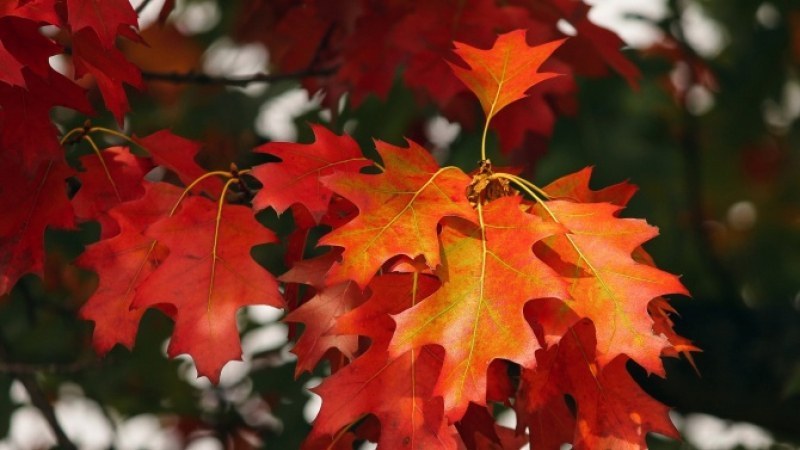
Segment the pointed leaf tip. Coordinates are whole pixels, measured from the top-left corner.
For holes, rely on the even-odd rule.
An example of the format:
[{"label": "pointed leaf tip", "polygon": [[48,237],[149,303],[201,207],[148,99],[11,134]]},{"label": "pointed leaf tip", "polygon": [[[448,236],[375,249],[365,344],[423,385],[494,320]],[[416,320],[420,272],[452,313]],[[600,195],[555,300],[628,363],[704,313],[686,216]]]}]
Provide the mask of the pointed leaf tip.
[{"label": "pointed leaf tip", "polygon": [[508,105],[526,96],[525,92],[535,85],[561,74],[537,72],[541,66],[566,39],[562,39],[535,46],[529,46],[526,41],[526,30],[518,30],[499,35],[492,48],[483,50],[456,41],[454,52],[469,65],[469,70],[449,62],[448,63],[455,74],[478,98],[488,120]]}]

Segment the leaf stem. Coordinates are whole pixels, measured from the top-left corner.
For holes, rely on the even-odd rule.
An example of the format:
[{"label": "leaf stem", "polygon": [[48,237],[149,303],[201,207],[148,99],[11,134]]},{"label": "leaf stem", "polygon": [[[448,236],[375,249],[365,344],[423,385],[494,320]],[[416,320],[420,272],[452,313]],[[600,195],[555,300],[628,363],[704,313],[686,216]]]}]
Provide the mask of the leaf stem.
[{"label": "leaf stem", "polygon": [[108,167],[102,155],[101,151],[92,138],[88,135],[84,135],[83,140],[87,141],[91,147],[93,151],[97,156],[108,180],[111,185],[115,195],[118,201],[122,204],[122,198],[115,183]]},{"label": "leaf stem", "polygon": [[[503,79],[497,80],[498,84],[496,93],[486,117],[482,136],[481,147],[481,161],[485,161],[487,159],[486,154],[486,143],[489,125],[493,117],[496,113],[495,110],[506,78],[503,75]],[[506,56],[502,72],[505,75],[509,58]]]},{"label": "leaf stem", "polygon": [[232,177],[226,181],[226,182],[219,197],[215,222],[214,234],[212,246],[212,254],[211,271],[209,283],[209,288],[207,300],[207,305],[209,328],[211,328],[211,302],[213,293],[216,269],[216,265],[218,257],[217,253],[222,212],[225,201],[225,195],[231,184],[239,181],[237,177]]},{"label": "leaf stem", "polygon": [[96,126],[90,128],[89,131],[90,133],[95,132],[101,132],[120,138],[145,150],[147,149],[130,137],[125,134],[115,130],[103,127]]},{"label": "leaf stem", "polygon": [[85,131],[85,127],[76,127],[71,130],[64,135],[62,137],[59,142],[59,145],[62,146],[75,134],[80,133]]},{"label": "leaf stem", "polygon": [[[185,188],[178,199],[175,205],[169,213],[169,217],[172,217],[176,212],[179,205],[192,189],[204,180],[213,176],[222,176],[229,178],[229,182],[232,180],[238,181],[238,178],[233,177],[232,173],[225,171],[213,171],[211,172],[207,172],[196,179]],[[224,188],[222,197],[224,198],[225,190],[228,186],[227,182]],[[250,171],[241,171],[240,174],[245,173]]]},{"label": "leaf stem", "polygon": [[487,117],[483,130],[481,142],[481,161],[485,161],[486,159],[486,144],[489,125],[490,121],[491,121],[491,117]]}]

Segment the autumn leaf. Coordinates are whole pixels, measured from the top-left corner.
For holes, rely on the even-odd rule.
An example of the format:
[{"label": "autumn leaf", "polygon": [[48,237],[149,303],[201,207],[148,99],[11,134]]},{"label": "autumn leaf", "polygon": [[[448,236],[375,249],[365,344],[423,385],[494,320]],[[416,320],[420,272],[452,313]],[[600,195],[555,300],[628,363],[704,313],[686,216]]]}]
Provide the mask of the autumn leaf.
[{"label": "autumn leaf", "polygon": [[115,235],[119,229],[114,219],[110,218],[107,212],[113,207],[121,203],[131,201],[144,195],[145,186],[142,182],[146,173],[153,167],[149,159],[135,156],[125,147],[111,147],[103,150],[100,155],[94,154],[86,155],[80,159],[85,171],[78,174],[77,178],[81,181],[81,186],[77,193],[71,200],[77,217],[83,220],[98,220],[101,225],[101,237],[109,237]]},{"label": "autumn leaf", "polygon": [[265,188],[259,191],[253,200],[253,206],[257,211],[271,206],[280,215],[293,204],[298,203],[308,209],[317,223],[327,211],[333,192],[321,183],[321,177],[337,173],[355,173],[372,162],[363,157],[356,142],[347,135],[338,136],[320,125],[311,125],[316,141],[310,144],[301,144],[278,142],[267,143],[255,149],[256,153],[267,153],[278,157],[282,160],[277,163],[269,163],[256,166],[252,169],[252,175],[260,181]]},{"label": "autumn leaf", "polygon": [[57,139],[57,131],[50,119],[50,110],[58,105],[74,109],[87,114],[93,112],[82,89],[57,72],[50,70],[45,77],[39,77],[26,67],[23,71],[27,88],[0,83],[0,103],[4,107],[0,111],[0,146],[3,150],[5,159],[19,168],[32,173],[43,163],[63,159],[63,151]]},{"label": "autumn leaf", "polygon": [[[52,4],[44,5],[40,2],[29,2],[23,5],[16,5],[6,12],[0,12],[0,41],[5,49],[4,68],[0,70],[6,73],[11,78],[7,79],[8,84],[27,88],[27,83],[24,79],[23,69],[28,69],[32,74],[45,79],[52,70],[48,62],[49,57],[61,53],[63,48],[39,32],[41,26],[47,24],[59,24],[59,19]],[[15,2],[4,2],[11,6]]]},{"label": "autumn leaf", "polygon": [[[599,190],[592,190],[589,185],[592,170],[591,166],[577,172],[564,176],[544,187],[543,191],[553,198],[565,199],[570,201],[587,203],[598,202],[606,202],[624,207],[637,190],[636,186],[626,182],[619,183]],[[672,321],[668,315],[676,312],[665,297],[658,297],[651,300],[648,304],[647,309],[650,316],[653,320],[653,334],[665,336],[671,345],[662,349],[662,356],[676,356],[681,353],[694,365],[690,352],[700,351],[696,346],[692,345],[690,340],[680,336],[672,330]],[[632,252],[632,258],[638,263],[655,267],[655,264],[643,248],[639,247]],[[568,327],[572,323],[568,321],[561,323],[561,327]]]},{"label": "autumn leaf", "polygon": [[0,296],[7,294],[24,274],[32,273],[42,276],[45,256],[44,241],[46,228],[73,229],[75,220],[73,209],[67,197],[67,187],[66,180],[72,173],[71,169],[62,161],[43,162],[30,174],[15,164],[0,157],[0,209],[3,213],[3,218],[0,222]]},{"label": "autumn leaf", "polygon": [[236,322],[236,311],[245,305],[261,304],[282,307],[284,302],[278,292],[276,279],[252,259],[250,252],[253,246],[277,241],[274,234],[256,221],[250,208],[238,205],[219,206],[205,198],[197,196],[186,198],[175,215],[156,222],[147,229],[146,234],[168,248],[170,253],[164,261],[139,287],[132,307],[139,308],[168,304],[175,308],[175,328],[168,350],[170,357],[187,352],[194,360],[200,373],[217,384],[223,366],[229,361],[241,358],[241,350]]},{"label": "autumn leaf", "polygon": [[545,0],[555,8],[552,16],[552,20],[565,20],[576,29],[576,35],[570,39],[564,47],[564,53],[572,56],[571,61],[582,74],[593,76],[603,76],[607,73],[606,65],[624,77],[631,86],[637,87],[637,80],[641,75],[638,68],[619,50],[627,44],[617,34],[610,30],[602,27],[593,22],[589,14],[592,6],[583,2],[578,2],[570,0]]},{"label": "autumn leaf", "polygon": [[411,274],[389,274],[374,278],[369,287],[372,293],[367,302],[338,319],[337,332],[364,335],[371,338],[372,344],[366,353],[328,378],[314,390],[324,401],[308,440],[313,441],[323,436],[333,436],[365,415],[374,414],[380,422],[381,428],[378,444],[380,448],[442,449],[456,449],[455,429],[444,421],[441,399],[431,398],[433,386],[441,364],[439,352],[429,348],[408,351],[396,358],[390,358],[387,348],[394,324],[389,315],[404,310],[431,293],[438,284],[433,278]]},{"label": "autumn leaf", "polygon": [[498,112],[513,102],[525,97],[525,92],[533,86],[558,75],[553,73],[542,73],[536,72],[542,64],[564,41],[560,40],[532,47],[526,43],[526,30],[516,30],[499,36],[491,49],[483,50],[461,43],[455,43],[456,48],[455,53],[469,65],[469,70],[450,63],[452,69],[458,78],[462,80],[478,98],[485,113],[487,122],[491,120]]},{"label": "autumn leaf", "polygon": [[665,336],[671,345],[663,350],[662,355],[670,357],[677,357],[682,354],[694,368],[695,372],[700,373],[694,361],[692,353],[702,351],[694,345],[690,339],[679,335],[673,329],[674,323],[670,315],[678,313],[665,297],[659,297],[652,300],[648,305],[648,311],[653,319],[654,323],[653,328],[654,333]]},{"label": "autumn leaf", "polygon": [[126,0],[66,0],[68,23],[73,33],[77,33],[85,29],[96,34],[103,48],[108,49],[113,48],[118,35],[122,35],[136,41],[137,37],[132,28],[138,27],[138,18],[130,3]]},{"label": "autumn leaf", "polygon": [[458,422],[457,427],[464,444],[468,449],[483,450],[519,450],[528,440],[527,435],[523,433],[516,434],[515,430],[498,425],[493,416],[486,407],[481,407],[471,403],[464,417]]},{"label": "autumn leaf", "polygon": [[554,271],[533,255],[532,247],[537,242],[562,230],[521,211],[519,197],[503,197],[478,209],[479,225],[457,219],[445,220],[441,234],[442,266],[435,272],[442,281],[442,288],[415,307],[394,317],[398,327],[389,350],[394,356],[430,343],[445,347],[445,360],[433,394],[443,396],[446,415],[450,421],[460,420],[470,402],[485,406],[487,370],[494,359],[505,359],[531,368],[535,363],[534,352],[539,347],[533,332],[525,320],[522,309],[528,301],[545,297],[567,298],[564,284]]},{"label": "autumn leaf", "polygon": [[84,30],[73,34],[72,47],[73,60],[76,76],[81,77],[86,74],[91,74],[94,78],[103,97],[105,105],[113,114],[119,124],[123,123],[124,114],[128,111],[129,107],[123,83],[140,89],[144,87],[139,69],[134,65],[125,59],[122,53],[114,47],[108,48],[103,47],[95,34],[88,30]]},{"label": "autumn leaf", "polygon": [[409,148],[400,148],[378,141],[376,147],[383,161],[384,172],[375,175],[335,173],[322,179],[324,185],[358,206],[359,216],[321,238],[319,244],[345,248],[341,260],[331,268],[327,280],[330,285],[351,279],[364,288],[383,263],[398,255],[405,255],[412,259],[421,254],[430,268],[438,266],[440,261],[437,226],[444,217],[455,216],[475,221],[475,214],[466,199],[465,191],[471,179],[459,169],[452,167],[439,168],[429,153],[416,143],[409,141]]},{"label": "autumn leaf", "polygon": [[292,351],[299,358],[294,372],[296,376],[305,371],[312,371],[323,356],[331,349],[337,349],[347,360],[352,360],[358,348],[358,336],[344,336],[331,333],[338,317],[360,304],[363,300],[363,295],[356,285],[350,281],[328,286],[324,285],[324,276],[338,257],[338,251],[329,253],[309,260],[300,261],[291,269],[280,277],[280,281],[310,285],[316,289],[316,294],[285,317],[284,321],[305,324],[304,330]]},{"label": "autumn leaf", "polygon": [[96,272],[99,280],[98,287],[79,312],[81,318],[94,322],[95,326],[92,336],[92,345],[99,355],[104,355],[119,343],[130,349],[134,345],[137,329],[145,308],[132,309],[132,303],[138,286],[155,270],[168,254],[168,248],[144,234],[143,230],[152,223],[168,215],[181,193],[181,189],[166,183],[145,184],[145,193],[140,199],[120,204],[109,211],[108,216],[118,227],[119,233],[109,239],[104,239],[87,247],[86,251],[75,261],[78,266]]},{"label": "autumn leaf", "polygon": [[552,198],[572,201],[582,203],[600,203],[605,202],[620,206],[626,206],[628,202],[638,190],[636,186],[627,182],[623,182],[597,190],[590,189],[590,179],[593,171],[593,167],[587,167],[576,172],[564,176],[543,187],[542,190]]},{"label": "autumn leaf", "polygon": [[[518,416],[527,426],[531,426],[531,448],[557,450],[561,443],[546,436],[538,436],[536,424],[528,422],[531,418],[548,413],[542,409],[554,402],[564,402],[564,394],[570,395],[576,404],[577,416],[570,441],[576,450],[608,449],[626,449],[637,450],[647,448],[645,437],[648,432],[656,432],[676,439],[680,436],[669,419],[668,408],[646,394],[636,383],[626,369],[627,357],[621,354],[607,364],[599,365],[595,359],[595,325],[584,319],[575,324],[557,346],[537,352],[538,366],[533,370],[523,369],[520,401],[517,407]],[[570,425],[568,421],[561,421],[560,426]],[[564,408],[558,407],[563,418]],[[553,430],[544,430],[545,435]]]},{"label": "autumn leaf", "polygon": [[550,253],[542,249],[540,255],[568,281],[570,298],[564,303],[580,317],[587,317],[598,325],[598,359],[602,367],[621,354],[627,354],[649,372],[665,376],[660,357],[662,350],[669,345],[666,337],[653,333],[653,321],[647,310],[648,304],[652,299],[668,294],[688,294],[678,277],[633,259],[633,252],[658,234],[658,230],[642,220],[616,217],[620,207],[606,203],[576,203],[557,200],[546,203],[547,212],[539,212],[544,217],[549,217],[567,229],[567,234],[545,241]]},{"label": "autumn leaf", "polygon": [[[155,163],[166,168],[175,173],[184,184],[188,185],[205,174],[206,170],[196,163],[196,157],[202,146],[201,144],[174,134],[168,130],[161,130],[144,137],[133,137],[134,141],[149,153]],[[208,178],[199,184],[200,188],[213,196],[217,196],[222,191],[222,184],[218,178]]]},{"label": "autumn leaf", "polygon": [[3,46],[2,41],[0,41],[0,82],[2,82],[14,86],[19,86],[24,87],[25,83],[21,70],[24,66]]}]

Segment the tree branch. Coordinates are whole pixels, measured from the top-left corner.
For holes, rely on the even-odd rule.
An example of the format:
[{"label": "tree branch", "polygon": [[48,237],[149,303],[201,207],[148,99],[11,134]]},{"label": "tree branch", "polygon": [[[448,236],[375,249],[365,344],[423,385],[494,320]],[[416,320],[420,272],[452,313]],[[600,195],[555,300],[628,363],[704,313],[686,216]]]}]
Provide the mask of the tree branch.
[{"label": "tree branch", "polygon": [[199,72],[187,72],[183,73],[173,72],[160,72],[142,71],[142,76],[145,81],[158,81],[178,84],[181,83],[189,83],[207,85],[220,85],[245,87],[252,83],[268,83],[314,77],[325,77],[334,73],[337,68],[328,68],[330,69],[304,70],[279,74],[275,74],[259,73],[244,77],[236,77],[214,76]]},{"label": "tree branch", "polygon": [[[74,450],[78,448],[69,439],[58,421],[53,407],[46,397],[42,388],[38,381],[35,373],[31,372],[11,372],[15,378],[19,380],[27,392],[33,405],[39,409],[42,414],[55,435],[58,446],[63,449]],[[8,360],[8,352],[6,343],[3,337],[0,335],[0,359],[4,360]]]},{"label": "tree branch", "polygon": [[135,11],[137,15],[141,15],[141,14],[151,1],[152,0],[143,0],[135,9]]},{"label": "tree branch", "polygon": [[12,362],[8,362],[0,361],[0,373],[6,373],[13,376],[29,374],[33,375],[41,373],[59,373],[66,374],[79,372],[94,364],[96,362],[89,359],[66,364],[35,364]]}]

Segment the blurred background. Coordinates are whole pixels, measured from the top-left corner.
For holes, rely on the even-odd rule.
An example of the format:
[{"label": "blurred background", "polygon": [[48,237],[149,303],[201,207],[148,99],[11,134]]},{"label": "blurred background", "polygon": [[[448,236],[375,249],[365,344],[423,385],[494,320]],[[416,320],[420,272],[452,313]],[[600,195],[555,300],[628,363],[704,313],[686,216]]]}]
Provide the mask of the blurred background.
[{"label": "blurred background", "polygon": [[[573,36],[550,69],[570,75],[531,94],[549,106],[530,124],[492,135],[492,159],[496,165],[517,164],[539,186],[584,167],[594,166],[593,188],[628,180],[641,188],[624,215],[644,218],[660,228],[661,235],[646,246],[661,268],[681,275],[693,298],[674,298],[676,329],[703,350],[694,356],[699,376],[685,359],[667,359],[667,380],[634,372],[650,394],[674,408],[673,419],[686,439],[679,444],[651,436],[652,448],[702,450],[800,448],[800,77],[800,4],[795,0],[592,0],[588,24],[555,17],[551,36]],[[53,446],[55,439],[19,380],[36,377],[67,433],[81,449],[298,448],[320,404],[307,389],[319,383],[324,370],[293,380],[294,364],[280,310],[250,306],[239,315],[245,359],[226,366],[219,387],[198,378],[190,359],[167,360],[165,350],[172,323],[157,311],[146,314],[134,351],[118,348],[100,361],[89,347],[92,324],[78,320],[76,312],[95,287],[93,276],[68,264],[99,234],[96,224],[85,224],[79,233],[47,231],[48,259],[45,281],[27,275],[0,307],[0,449],[33,449]],[[338,132],[350,132],[368,153],[373,138],[400,144],[405,135],[427,146],[441,162],[472,170],[477,162],[480,131],[475,100],[444,104],[432,90],[409,85],[405,66],[391,59],[388,82],[369,89],[368,80],[339,77],[360,89],[346,96],[316,79],[287,78],[247,83],[224,82],[258,73],[288,73],[307,68],[345,72],[350,66],[323,52],[291,48],[280,39],[282,30],[325,36],[326,28],[309,21],[292,25],[284,20],[297,2],[181,0],[164,24],[157,23],[164,0],[131,0],[140,11],[140,27],[149,47],[125,43],[126,55],[146,72],[147,92],[129,91],[133,107],[123,130],[141,135],[164,128],[205,143],[204,164],[209,169],[263,162],[248,151],[269,140],[309,142],[309,122],[321,122]],[[635,67],[606,56],[596,65],[581,59],[582,40],[617,45],[594,25],[615,31],[625,43],[624,55]],[[281,249],[269,248],[257,255],[263,263],[279,272]],[[53,117],[68,129],[85,119],[57,110]],[[573,0],[563,0],[564,8],[577,18],[585,12]],[[528,5],[547,2],[510,1],[545,17],[554,14]],[[288,220],[265,213],[260,219],[280,228]],[[68,56],[53,57],[52,65],[69,71]],[[170,80],[170,74],[200,74],[211,77]],[[384,58],[376,49],[361,48],[364,58]],[[114,126],[109,115],[95,121]],[[505,413],[503,422],[513,425],[514,417]]]}]

